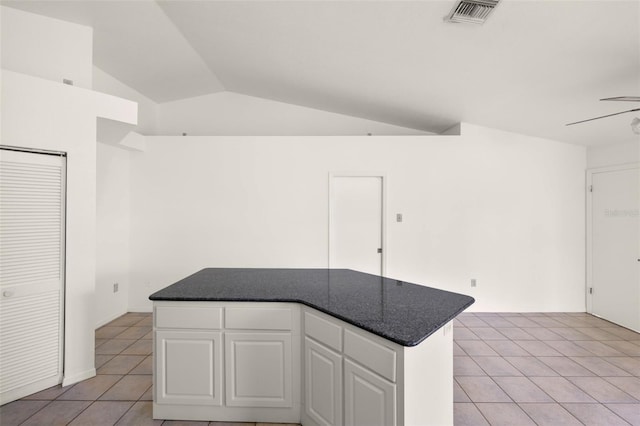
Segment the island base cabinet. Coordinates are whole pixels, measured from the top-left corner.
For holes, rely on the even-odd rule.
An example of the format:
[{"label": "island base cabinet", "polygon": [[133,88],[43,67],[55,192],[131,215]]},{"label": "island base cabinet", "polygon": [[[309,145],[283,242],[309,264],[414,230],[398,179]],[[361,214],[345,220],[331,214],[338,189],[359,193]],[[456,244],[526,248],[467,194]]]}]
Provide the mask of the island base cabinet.
[{"label": "island base cabinet", "polygon": [[226,363],[226,405],[241,407],[292,407],[292,386],[291,333],[269,333],[259,332],[257,333],[225,333]]},{"label": "island base cabinet", "polygon": [[306,337],[305,342],[305,404],[306,414],[319,425],[326,426],[342,426],[342,356]]},{"label": "island base cabinet", "polygon": [[156,397],[157,403],[193,405],[203,405],[218,406],[222,404],[221,371],[222,356],[221,345],[222,341],[220,332],[156,331],[155,345],[157,369],[161,373],[156,375],[157,382]]},{"label": "island base cabinet", "polygon": [[375,425],[386,426],[396,426],[396,386],[366,369],[346,359],[344,363],[344,389],[345,393],[344,404],[345,426],[371,426]]}]

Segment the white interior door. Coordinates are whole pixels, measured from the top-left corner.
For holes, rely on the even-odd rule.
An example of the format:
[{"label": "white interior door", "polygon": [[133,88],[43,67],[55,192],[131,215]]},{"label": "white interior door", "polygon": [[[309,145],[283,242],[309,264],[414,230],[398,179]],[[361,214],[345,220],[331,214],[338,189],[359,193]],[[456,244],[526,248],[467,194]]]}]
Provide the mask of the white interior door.
[{"label": "white interior door", "polygon": [[383,218],[383,178],[379,176],[332,176],[331,182],[330,209],[330,231],[329,262],[330,268],[346,268],[382,276],[383,270],[382,254],[383,242],[382,236]]},{"label": "white interior door", "polygon": [[640,219],[639,215],[640,201],[640,175],[638,167],[592,173],[591,180],[592,187],[591,198],[591,285],[592,289],[591,299],[592,313],[610,321],[640,332]]},{"label": "white interior door", "polygon": [[3,148],[0,152],[0,364],[0,405],[57,384],[62,381],[62,333],[64,262],[64,234],[65,158],[61,156],[12,151]]}]

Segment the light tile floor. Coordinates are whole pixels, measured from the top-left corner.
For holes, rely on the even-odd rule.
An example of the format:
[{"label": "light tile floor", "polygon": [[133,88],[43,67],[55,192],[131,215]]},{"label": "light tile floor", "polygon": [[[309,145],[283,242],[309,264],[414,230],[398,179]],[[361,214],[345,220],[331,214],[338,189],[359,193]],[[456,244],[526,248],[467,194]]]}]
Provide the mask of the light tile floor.
[{"label": "light tile floor", "polygon": [[584,313],[462,313],[454,322],[454,411],[455,425],[604,425],[640,425],[640,334]]},{"label": "light tile floor", "polygon": [[[583,313],[500,313],[463,313],[454,322],[454,414],[456,426],[471,425],[640,425],[640,334]],[[151,314],[128,313],[96,331],[96,362],[97,376],[69,387],[57,386],[0,407],[0,422],[1,426],[24,425],[206,425],[208,422],[184,422],[152,420],[151,415]],[[231,424],[210,421],[209,425],[221,426]],[[232,423],[237,426],[261,424],[247,423]]]}]

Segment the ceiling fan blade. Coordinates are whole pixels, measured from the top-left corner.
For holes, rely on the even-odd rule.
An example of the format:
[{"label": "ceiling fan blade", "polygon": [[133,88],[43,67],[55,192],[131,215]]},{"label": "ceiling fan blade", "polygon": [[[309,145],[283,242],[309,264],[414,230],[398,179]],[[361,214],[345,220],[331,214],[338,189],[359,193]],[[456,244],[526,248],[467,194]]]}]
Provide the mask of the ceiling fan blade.
[{"label": "ceiling fan blade", "polygon": [[634,108],[636,109],[632,109],[625,111],[615,113],[601,116],[575,122],[566,124],[566,126],[568,126],[582,123],[600,119],[604,118],[618,115],[636,111],[640,111],[640,108]]},{"label": "ceiling fan blade", "polygon": [[636,102],[640,102],[640,96],[621,96],[617,97],[613,97],[600,99],[602,101],[623,101]]}]

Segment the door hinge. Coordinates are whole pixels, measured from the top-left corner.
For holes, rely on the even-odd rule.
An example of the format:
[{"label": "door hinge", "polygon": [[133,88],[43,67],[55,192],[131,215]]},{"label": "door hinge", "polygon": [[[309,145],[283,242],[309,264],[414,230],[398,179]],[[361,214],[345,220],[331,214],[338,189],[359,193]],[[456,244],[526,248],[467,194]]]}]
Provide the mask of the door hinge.
[{"label": "door hinge", "polygon": [[382,248],[378,248],[377,251],[377,253],[382,253]]},{"label": "door hinge", "polygon": [[589,289],[589,294],[593,294],[593,289],[591,286]]},{"label": "door hinge", "polygon": [[593,185],[590,185],[589,188],[589,192],[593,192]]}]

